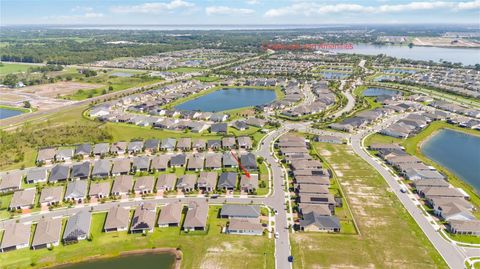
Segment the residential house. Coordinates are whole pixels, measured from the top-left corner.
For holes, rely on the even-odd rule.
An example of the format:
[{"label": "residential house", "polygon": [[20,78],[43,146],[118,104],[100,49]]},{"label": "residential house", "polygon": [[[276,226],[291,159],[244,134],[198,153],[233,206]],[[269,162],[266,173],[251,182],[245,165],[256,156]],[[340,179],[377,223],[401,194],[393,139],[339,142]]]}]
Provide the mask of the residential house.
[{"label": "residential house", "polygon": [[250,137],[246,136],[242,136],[237,138],[238,145],[240,149],[252,149],[253,145],[253,143]]},{"label": "residential house", "polygon": [[183,225],[184,232],[185,231],[206,230],[208,214],[208,202],[199,200],[197,201],[191,201],[188,206],[188,209]]},{"label": "residential house", "polygon": [[178,155],[173,155],[170,159],[170,166],[173,167],[184,167],[186,163],[186,155],[184,154],[176,154]]},{"label": "residential house", "polygon": [[163,174],[159,175],[156,185],[156,190],[159,191],[169,191],[174,190],[177,177],[175,173],[170,173],[166,174]]},{"label": "residential house", "polygon": [[223,218],[256,218],[260,217],[261,213],[259,205],[251,205],[231,204],[223,204],[220,213],[220,217]]},{"label": "residential house", "polygon": [[88,179],[90,175],[90,169],[91,171],[90,162],[87,161],[79,164],[75,164],[72,166],[72,170],[71,175],[72,180],[81,180]]},{"label": "residential house", "polygon": [[86,198],[87,194],[88,182],[86,181],[74,181],[68,183],[67,186],[64,199],[67,201],[74,201],[77,203],[83,203]]},{"label": "residential house", "polygon": [[125,195],[129,194],[132,189],[133,185],[133,176],[127,175],[122,175],[117,177],[116,177],[114,181],[111,193],[115,196]]},{"label": "residential house", "polygon": [[39,201],[40,205],[45,206],[50,206],[59,204],[63,199],[64,190],[64,186],[55,186],[53,187],[46,187],[42,189]]},{"label": "residential house", "polygon": [[325,135],[318,135],[320,136],[316,136],[314,139],[315,142],[319,142],[335,144],[343,144],[343,139],[335,136]]},{"label": "residential house", "polygon": [[467,221],[463,220],[450,220],[448,224],[448,228],[451,233],[456,234],[471,235],[480,236],[480,220],[471,220]]},{"label": "residential house", "polygon": [[201,139],[196,139],[192,141],[192,148],[198,151],[204,151],[206,148],[206,141]]},{"label": "residential house", "polygon": [[259,218],[233,218],[235,219],[230,219],[225,232],[228,234],[249,235],[263,235],[264,228],[262,224],[260,222]]},{"label": "residential house", "polygon": [[92,152],[92,148],[91,144],[88,144],[84,143],[86,144],[81,144],[77,145],[74,152],[74,156],[81,156],[84,158],[88,158]]},{"label": "residential house", "polygon": [[155,182],[154,177],[152,176],[145,176],[137,178],[134,188],[134,192],[138,194],[145,194],[152,193],[154,188]]},{"label": "residential house", "polygon": [[31,246],[35,250],[45,248],[49,248],[53,246],[58,246],[60,242],[60,234],[62,230],[62,218],[41,218],[37,224]]},{"label": "residential house", "polygon": [[[32,168],[27,171],[26,180],[27,183],[30,184],[34,184],[47,181],[48,173],[47,169],[43,167],[39,167],[37,168]],[[1,191],[1,186],[0,189]]]},{"label": "residential house", "polygon": [[70,161],[74,155],[74,150],[71,148],[65,148],[61,149],[58,149],[55,155],[55,159],[57,162],[66,161]]},{"label": "residential house", "polygon": [[198,154],[192,154],[188,159],[187,170],[192,171],[198,171],[203,170],[204,164],[204,159],[202,155]]},{"label": "residential house", "polygon": [[128,143],[128,153],[130,154],[134,154],[138,153],[143,152],[144,144],[144,142],[142,141],[132,141]]},{"label": "residential house", "polygon": [[227,129],[228,127],[227,123],[216,123],[211,125],[210,130],[211,133],[221,134],[225,134],[227,133]]},{"label": "residential house", "polygon": [[9,210],[13,211],[14,210],[27,209],[33,207],[34,205],[36,190],[36,188],[31,188],[29,189],[21,190],[14,192],[14,193],[10,202],[9,209]]},{"label": "residential house", "polygon": [[222,148],[225,149],[232,149],[236,147],[236,144],[235,137],[223,137],[222,140]]},{"label": "residential house", "polygon": [[5,192],[9,192],[17,190],[19,190],[21,186],[23,176],[22,172],[16,171],[18,172],[10,172],[5,174],[1,176],[0,185],[0,192],[4,193]]},{"label": "residential house", "polygon": [[125,175],[129,173],[131,169],[131,160],[127,158],[122,158],[118,159],[115,159],[113,162],[112,175],[114,176]]},{"label": "residential house", "polygon": [[240,156],[240,162],[245,169],[250,170],[258,170],[258,166],[257,164],[255,155],[252,153],[247,153]]},{"label": "residential house", "polygon": [[144,147],[146,152],[150,154],[154,154],[155,153],[159,150],[160,140],[156,139],[149,139],[145,141]]},{"label": "residential house", "polygon": [[156,214],[156,208],[155,204],[146,202],[136,208],[132,221],[132,224],[130,230],[131,233],[138,233],[153,232],[155,224]]},{"label": "residential house", "polygon": [[166,227],[179,226],[181,219],[183,206],[178,202],[172,202],[174,203],[169,203],[163,207],[161,209],[158,220],[158,223],[157,223],[159,227]]},{"label": "residential house", "polygon": [[55,160],[55,156],[57,151],[56,148],[42,148],[44,149],[39,149],[38,152],[36,160],[36,164],[47,164],[51,163]]},{"label": "residential house", "polygon": [[85,210],[84,210],[77,213],[69,218],[64,231],[63,236],[63,240],[64,244],[69,244],[76,243],[79,241],[84,240],[90,237],[91,217],[91,213]]},{"label": "residential house", "polygon": [[136,173],[137,172],[145,172],[150,170],[150,157],[148,156],[137,156],[133,158],[132,172]]},{"label": "residential house", "polygon": [[330,207],[328,205],[324,204],[308,204],[300,203],[299,206],[299,212],[302,216],[311,212],[315,212],[317,215],[330,216],[332,215],[332,211]]},{"label": "residential house", "polygon": [[177,149],[184,151],[190,151],[192,147],[192,139],[190,138],[179,138],[177,145]]},{"label": "residential house", "polygon": [[183,191],[184,192],[189,192],[194,191],[197,180],[197,175],[195,174],[185,174],[179,178],[177,184],[176,183],[176,188]]},{"label": "residential house", "polygon": [[199,179],[198,177],[197,185],[198,189],[203,190],[209,192],[213,191],[215,188],[217,181],[218,174],[215,172],[200,172]]},{"label": "residential house", "polygon": [[334,216],[325,216],[318,214],[314,211],[308,213],[303,215],[303,219],[300,222],[300,229],[303,231],[310,231],[331,232],[340,232],[340,222],[338,218]]},{"label": "residential house", "polygon": [[208,140],[207,143],[207,147],[212,150],[217,150],[221,149],[221,141],[219,140]]},{"label": "residential house", "polygon": [[112,206],[108,212],[106,220],[104,226],[104,232],[119,231],[124,231],[128,230],[129,224],[130,212],[129,210],[119,206]]},{"label": "residential house", "polygon": [[236,158],[235,158],[231,152],[224,152],[222,156],[223,167],[226,168],[233,168],[238,167],[238,162]]},{"label": "residential house", "polygon": [[69,177],[70,167],[65,165],[57,164],[52,169],[50,173],[50,176],[48,180],[50,183],[54,183],[60,181],[64,181],[68,179]]},{"label": "residential house", "polygon": [[210,153],[206,155],[205,166],[206,169],[221,169],[222,167],[222,154],[218,153]]},{"label": "residential house", "polygon": [[217,185],[217,189],[233,190],[236,188],[237,174],[238,173],[232,172],[225,172],[221,174]]},{"label": "residential house", "polygon": [[110,176],[111,168],[112,165],[110,161],[101,159],[94,162],[94,165],[93,170],[91,176],[93,178],[104,178]]},{"label": "residential house", "polygon": [[110,149],[110,153],[117,155],[122,155],[126,153],[128,143],[127,142],[119,141],[121,142],[116,142],[112,144]]},{"label": "residential house", "polygon": [[249,178],[247,175],[242,175],[240,181],[240,189],[245,192],[250,193],[255,193],[259,186],[259,183],[258,178],[259,178],[258,174],[250,174]]},{"label": "residential house", "polygon": [[110,144],[108,143],[99,143],[94,145],[93,152],[94,155],[97,156],[101,157],[107,155],[110,151]]},{"label": "residential house", "polygon": [[166,139],[162,139],[161,142],[160,149],[164,151],[174,151],[176,146],[176,139],[170,138],[164,138]]},{"label": "residential house", "polygon": [[170,160],[171,155],[156,155],[156,156],[152,158],[151,166],[151,170],[154,171],[164,171],[168,168],[168,164]]},{"label": "residential house", "polygon": [[17,249],[28,248],[30,241],[31,230],[31,226],[29,223],[28,225],[23,223],[11,222],[10,224],[6,224],[4,228],[3,238],[0,245],[0,251],[5,252]]},{"label": "residential house", "polygon": [[109,197],[110,191],[111,185],[110,187],[110,182],[92,182],[90,186],[89,192],[89,196],[92,197],[99,199]]},{"label": "residential house", "polygon": [[235,128],[240,131],[243,131],[249,128],[249,127],[246,122],[241,120],[238,120],[232,123],[232,127]]}]

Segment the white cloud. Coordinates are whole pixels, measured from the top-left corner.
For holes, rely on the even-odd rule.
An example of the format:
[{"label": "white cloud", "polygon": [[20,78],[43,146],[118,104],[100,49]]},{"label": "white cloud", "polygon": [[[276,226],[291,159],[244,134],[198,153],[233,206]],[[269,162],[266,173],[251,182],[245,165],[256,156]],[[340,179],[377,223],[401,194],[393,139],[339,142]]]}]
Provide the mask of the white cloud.
[{"label": "white cloud", "polygon": [[246,0],[246,3],[250,5],[255,5],[260,3],[260,1],[258,0]]},{"label": "white cloud", "polygon": [[66,23],[64,24],[73,23],[79,23],[84,22],[88,20],[96,20],[104,17],[103,13],[90,12],[86,12],[86,13],[78,15],[64,15],[52,16],[48,16],[41,18],[45,21],[49,22]]},{"label": "white cloud", "polygon": [[412,2],[404,4],[386,4],[378,6],[367,6],[356,4],[348,4],[344,3],[340,4],[326,5],[313,2],[303,2],[295,3],[289,6],[267,10],[264,15],[267,17],[275,17],[289,15],[304,15],[306,16],[333,13],[352,12],[361,13],[389,13],[409,11],[424,10],[447,9],[461,10],[476,9],[480,8],[480,0],[474,0],[476,1],[464,2],[446,2],[442,1],[432,2]]},{"label": "white cloud", "polygon": [[192,8],[195,6],[193,3],[182,0],[173,0],[169,2],[156,2],[146,3],[138,5],[124,6],[116,6],[109,9],[114,13],[120,13],[124,14],[129,13],[145,13],[143,14],[152,13],[154,14],[166,11],[170,11],[183,8],[187,9]]},{"label": "white cloud", "polygon": [[255,13],[255,10],[251,9],[241,8],[234,8],[223,6],[210,6],[205,9],[207,15],[246,15]]},{"label": "white cloud", "polygon": [[93,8],[91,7],[76,6],[72,8],[71,11],[74,12],[82,11],[83,12],[92,12],[93,10]]}]

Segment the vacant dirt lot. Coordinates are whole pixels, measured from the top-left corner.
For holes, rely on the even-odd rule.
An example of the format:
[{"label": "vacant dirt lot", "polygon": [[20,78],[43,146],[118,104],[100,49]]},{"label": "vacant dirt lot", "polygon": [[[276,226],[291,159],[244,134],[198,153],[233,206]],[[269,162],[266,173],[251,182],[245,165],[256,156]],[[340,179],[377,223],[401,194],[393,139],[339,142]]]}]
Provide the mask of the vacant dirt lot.
[{"label": "vacant dirt lot", "polygon": [[432,46],[453,47],[480,47],[479,43],[472,42],[467,40],[451,38],[441,37],[418,37],[413,40],[413,44],[417,46]]},{"label": "vacant dirt lot", "polygon": [[18,90],[20,92],[33,94],[44,97],[48,97],[53,98],[66,95],[72,94],[80,90],[87,90],[99,88],[105,85],[100,84],[95,84],[76,82],[57,82],[57,83],[38,85],[25,87]]}]

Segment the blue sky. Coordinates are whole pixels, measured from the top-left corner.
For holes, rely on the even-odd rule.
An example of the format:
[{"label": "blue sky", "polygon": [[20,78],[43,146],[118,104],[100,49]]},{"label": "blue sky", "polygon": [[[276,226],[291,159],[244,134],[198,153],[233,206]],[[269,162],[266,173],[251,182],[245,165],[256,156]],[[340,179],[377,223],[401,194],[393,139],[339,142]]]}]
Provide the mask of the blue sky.
[{"label": "blue sky", "polygon": [[349,0],[344,1],[322,0],[180,0],[149,0],[145,1],[137,0],[126,0],[120,1],[100,0],[1,0],[0,17],[0,25],[19,24],[355,24],[378,23],[386,24],[399,23],[472,23],[480,25],[480,0],[451,1],[447,0],[439,1],[420,0],[412,1],[403,1],[375,0],[371,1]]}]

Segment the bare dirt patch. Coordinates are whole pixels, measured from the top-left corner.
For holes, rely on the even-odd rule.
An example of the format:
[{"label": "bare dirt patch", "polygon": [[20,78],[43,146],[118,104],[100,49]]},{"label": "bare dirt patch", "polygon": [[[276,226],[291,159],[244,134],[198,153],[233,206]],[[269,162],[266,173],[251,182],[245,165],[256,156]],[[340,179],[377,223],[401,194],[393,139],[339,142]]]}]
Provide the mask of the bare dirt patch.
[{"label": "bare dirt patch", "polygon": [[96,84],[75,82],[74,82],[55,82],[57,83],[38,85],[25,87],[19,90],[19,92],[34,94],[39,96],[46,97],[54,98],[60,96],[72,94],[79,90],[87,90],[99,88],[105,85],[100,84]]}]

